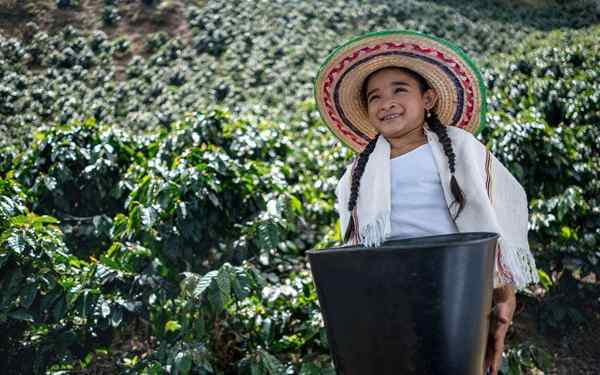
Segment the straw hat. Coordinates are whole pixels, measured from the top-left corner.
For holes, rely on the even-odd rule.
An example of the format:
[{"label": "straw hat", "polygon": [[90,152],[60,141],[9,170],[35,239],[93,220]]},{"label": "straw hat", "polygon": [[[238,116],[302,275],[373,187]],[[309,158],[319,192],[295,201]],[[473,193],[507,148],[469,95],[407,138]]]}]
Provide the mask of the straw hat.
[{"label": "straw hat", "polygon": [[372,72],[385,67],[395,66],[408,68],[422,75],[439,96],[434,110],[443,125],[456,126],[476,134],[484,125],[486,107],[485,88],[483,80],[477,67],[459,47],[441,38],[417,32],[404,30],[392,30],[388,31],[368,33],[354,38],[335,48],[329,55],[320,69],[315,80],[314,91],[317,106],[324,121],[331,130],[342,142],[359,153],[376,134],[376,129],[369,123],[367,111],[361,100],[361,89],[364,79]]}]

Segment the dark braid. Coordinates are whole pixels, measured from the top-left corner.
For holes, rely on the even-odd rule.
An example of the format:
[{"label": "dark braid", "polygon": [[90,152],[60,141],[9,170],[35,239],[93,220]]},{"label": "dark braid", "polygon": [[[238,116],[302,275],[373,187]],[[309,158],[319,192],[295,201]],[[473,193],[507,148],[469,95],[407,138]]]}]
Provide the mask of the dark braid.
[{"label": "dark braid", "polygon": [[[356,168],[353,170],[351,178],[351,192],[349,201],[348,206],[349,211],[352,212],[356,204],[358,198],[358,194],[360,185],[360,180],[364,172],[365,167],[370,155],[375,148],[379,134],[378,134],[372,139],[371,139],[367,145],[359,155],[358,158]],[[350,235],[354,229],[354,221],[351,215],[349,224],[344,237],[344,241],[348,241]]]},{"label": "dark braid", "polygon": [[371,153],[372,153],[375,147],[379,134],[377,134],[367,145],[359,155],[358,158],[357,165],[352,174],[351,193],[348,207],[349,211],[353,210],[356,204],[360,184],[360,180],[364,171],[364,169]]},{"label": "dark braid", "polygon": [[455,175],[455,154],[453,150],[450,137],[448,136],[447,129],[440,121],[436,113],[432,111],[430,113],[430,117],[425,118],[429,127],[437,136],[448,159],[448,162],[451,175],[450,185],[452,194],[456,200],[451,205],[457,204],[459,205],[459,209],[456,215],[453,219],[455,220],[463,209],[465,204],[465,199],[462,191],[457,182]]}]

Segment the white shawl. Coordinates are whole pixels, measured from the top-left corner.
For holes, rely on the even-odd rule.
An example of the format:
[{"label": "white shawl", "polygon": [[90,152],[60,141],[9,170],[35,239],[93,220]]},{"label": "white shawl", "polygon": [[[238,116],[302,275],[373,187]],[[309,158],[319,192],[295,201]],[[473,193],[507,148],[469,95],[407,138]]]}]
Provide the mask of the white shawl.
[{"label": "white shawl", "polygon": [[[456,127],[448,127],[447,130],[456,156],[455,176],[465,196],[465,207],[455,222],[459,232],[494,232],[499,234],[495,266],[494,288],[509,283],[517,289],[523,289],[530,283],[539,281],[534,258],[530,251],[527,237],[528,227],[528,207],[526,193],[520,184],[512,175],[471,133]],[[346,231],[351,215],[355,217],[354,222],[358,227],[349,243],[367,246],[377,246],[387,239],[391,231],[390,216],[391,203],[390,172],[390,145],[384,137],[380,136],[372,153],[369,158],[360,181],[359,194],[354,212],[347,210],[350,196],[351,176],[356,160],[348,166],[336,189],[337,202],[336,208],[340,216],[342,236]],[[458,208],[450,189],[450,173],[447,160],[441,144],[434,132],[425,125],[424,129],[428,141],[432,146],[433,154],[451,216],[455,217]]]}]

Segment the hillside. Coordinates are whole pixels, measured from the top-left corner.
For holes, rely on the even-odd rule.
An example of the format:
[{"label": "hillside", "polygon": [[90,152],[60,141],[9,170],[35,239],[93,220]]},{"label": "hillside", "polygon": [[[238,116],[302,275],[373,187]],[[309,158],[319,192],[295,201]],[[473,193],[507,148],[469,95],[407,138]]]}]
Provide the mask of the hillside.
[{"label": "hillside", "polygon": [[455,41],[478,61],[485,55],[510,51],[515,41],[524,41],[532,32],[564,27],[581,28],[600,21],[600,10],[594,1],[559,2],[544,7],[526,2],[480,1],[466,7],[457,1],[406,1],[399,7],[388,1],[377,1],[367,8],[358,1],[338,2],[333,0],[321,1],[317,7],[307,2],[250,1],[216,2],[180,1],[39,1],[31,3],[5,0],[0,8],[2,55],[0,65],[3,98],[0,102],[0,123],[8,141],[28,136],[30,127],[36,127],[45,122],[66,122],[72,119],[92,116],[109,123],[127,122],[129,127],[141,129],[163,126],[195,108],[209,108],[217,104],[225,105],[235,113],[285,119],[305,100],[310,99],[312,82],[316,69],[328,51],[358,30],[369,31],[393,28],[407,28],[429,32]]},{"label": "hillside", "polygon": [[540,271],[541,282],[521,293],[513,328],[509,333],[503,374],[595,374],[600,366],[600,253],[596,250],[600,241],[600,72],[600,3],[596,1],[486,0],[391,1],[351,1],[49,0],[32,1],[0,0],[0,325],[0,365],[14,373],[117,373],[284,374],[333,374],[319,305],[306,260],[306,250],[337,245],[339,234],[333,202],[335,184],[350,155],[323,126],[312,99],[312,80],[322,60],[335,45],[358,32],[404,27],[424,31],[455,41],[479,62],[488,88],[488,125],[479,137],[527,190],[530,215],[530,244]]}]

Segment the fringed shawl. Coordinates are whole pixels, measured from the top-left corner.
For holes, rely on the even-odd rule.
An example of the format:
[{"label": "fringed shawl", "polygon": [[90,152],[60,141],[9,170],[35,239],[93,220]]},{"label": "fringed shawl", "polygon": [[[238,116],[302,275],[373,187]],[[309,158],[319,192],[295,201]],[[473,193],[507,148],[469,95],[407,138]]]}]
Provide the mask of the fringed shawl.
[{"label": "fringed shawl", "polygon": [[[539,282],[535,261],[529,247],[527,234],[528,230],[528,207],[526,193],[520,184],[504,166],[471,133],[455,127],[447,127],[448,133],[456,156],[455,175],[465,197],[465,205],[455,222],[459,232],[494,232],[500,235],[496,251],[494,287],[510,283],[517,289],[523,289],[530,283]],[[384,137],[380,136],[363,172],[356,206],[351,213],[348,209],[352,172],[356,165],[356,160],[348,166],[336,189],[337,202],[336,206],[341,222],[341,233],[345,233],[353,216],[354,228],[349,244],[361,244],[368,247],[380,245],[391,233],[390,214],[391,202],[390,193],[390,145]],[[428,141],[432,146],[433,154],[451,216],[455,218],[458,208],[450,189],[450,172],[448,166],[448,160],[436,135],[425,124],[424,129]]]}]

